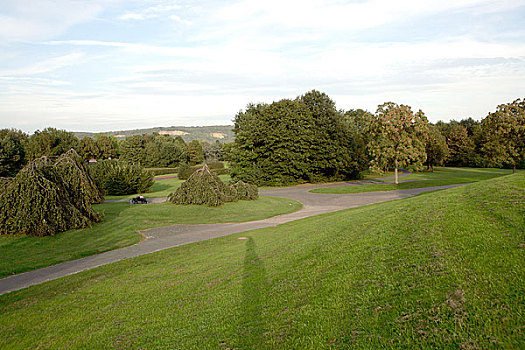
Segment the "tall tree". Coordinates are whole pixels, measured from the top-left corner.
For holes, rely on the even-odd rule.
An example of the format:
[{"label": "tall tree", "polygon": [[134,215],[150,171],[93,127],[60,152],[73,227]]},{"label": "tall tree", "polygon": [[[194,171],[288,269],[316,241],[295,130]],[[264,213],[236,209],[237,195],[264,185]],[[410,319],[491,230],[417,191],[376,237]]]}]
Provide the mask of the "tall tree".
[{"label": "tall tree", "polygon": [[427,133],[428,133],[428,121],[421,110],[414,114],[409,106],[401,105],[392,102],[388,102],[379,106],[371,121],[369,130],[371,137],[368,147],[371,157],[371,162],[370,169],[380,171],[388,167],[395,168],[395,183],[398,184],[398,168],[407,166],[412,164],[418,166],[422,165],[426,158],[425,149]]},{"label": "tall tree", "polygon": [[79,141],[77,137],[71,132],[60,130],[53,128],[47,128],[41,131],[37,130],[33,135],[31,135],[27,143],[26,152],[28,160],[31,160],[43,156],[58,156],[72,149],[77,149]]},{"label": "tall tree", "polygon": [[447,138],[447,144],[450,152],[450,156],[447,162],[448,165],[457,166],[468,166],[474,151],[474,144],[471,138],[469,137],[467,128],[459,124],[457,124],[450,129]]},{"label": "tall tree", "polygon": [[146,143],[144,135],[135,135],[127,137],[125,139],[120,141],[119,147],[120,151],[120,159],[126,162],[137,164],[144,164],[145,160],[145,151]]},{"label": "tall tree", "polygon": [[29,136],[20,130],[10,129],[2,129],[0,132],[0,177],[12,177],[16,175],[20,169],[22,169],[26,162],[25,150],[24,145]]},{"label": "tall tree", "polygon": [[510,103],[499,105],[495,113],[490,113],[482,122],[483,133],[486,139],[483,149],[487,159],[488,164],[492,166],[497,166],[510,165],[515,173],[516,166],[525,161],[525,100],[518,99]]},{"label": "tall tree", "polygon": [[117,158],[118,154],[118,143],[117,139],[113,136],[101,135],[95,135],[95,142],[99,152],[98,159],[113,159]]},{"label": "tall tree", "polygon": [[188,154],[189,162],[193,165],[202,163],[204,159],[202,146],[199,141],[195,140],[189,142],[187,150]]},{"label": "tall tree", "polygon": [[429,125],[429,130],[428,137],[425,150],[427,158],[425,163],[429,169],[433,172],[434,170],[434,166],[442,165],[445,160],[449,155],[448,145],[447,147],[446,139],[436,127],[432,125]]},{"label": "tall tree", "polygon": [[87,136],[86,136],[80,140],[78,147],[78,153],[82,158],[82,159],[86,161],[92,159],[98,159],[100,153],[98,148],[95,142],[91,137]]}]

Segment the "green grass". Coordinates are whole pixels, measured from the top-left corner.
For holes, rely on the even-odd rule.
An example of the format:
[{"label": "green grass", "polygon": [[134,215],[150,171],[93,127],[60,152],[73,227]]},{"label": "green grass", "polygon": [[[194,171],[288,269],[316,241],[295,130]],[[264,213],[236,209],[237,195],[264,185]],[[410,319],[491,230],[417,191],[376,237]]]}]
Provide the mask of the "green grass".
[{"label": "green grass", "polygon": [[511,174],[513,170],[493,169],[463,168],[436,168],[434,172],[424,172],[414,173],[410,175],[399,178],[399,181],[410,181],[408,182],[400,182],[399,184],[387,183],[350,186],[316,189],[309,192],[316,193],[340,194],[398,190],[438,186],[476,182],[500,176]]},{"label": "green grass", "polygon": [[301,204],[295,201],[276,197],[262,197],[255,201],[241,201],[225,204],[219,207],[191,206],[174,205],[169,203],[133,206],[127,203],[107,203],[94,206],[97,211],[104,213],[104,221],[88,229],[72,230],[58,234],[54,237],[8,236],[0,236],[0,277],[31,270],[126,246],[139,242],[142,238],[138,230],[175,224],[199,224],[241,222],[263,219],[277,215],[291,212],[301,208]]},{"label": "green grass", "polygon": [[[153,185],[149,192],[142,194],[148,198],[154,198],[167,197],[171,193],[175,191],[185,180],[181,180],[177,178],[168,179],[156,180]],[[105,200],[125,199],[129,199],[137,196],[137,194],[130,195],[126,195],[120,196],[111,195],[105,196]],[[223,181],[230,181],[231,177],[228,175],[219,175],[219,178]],[[163,177],[168,175],[162,175]]]},{"label": "green grass", "polygon": [[411,348],[460,349],[525,348],[525,175],[517,174],[421,196],[322,215],[271,228],[232,235],[179,247],[105,266],[23,290],[0,296],[0,348],[17,349],[36,348],[231,349],[336,349]]}]

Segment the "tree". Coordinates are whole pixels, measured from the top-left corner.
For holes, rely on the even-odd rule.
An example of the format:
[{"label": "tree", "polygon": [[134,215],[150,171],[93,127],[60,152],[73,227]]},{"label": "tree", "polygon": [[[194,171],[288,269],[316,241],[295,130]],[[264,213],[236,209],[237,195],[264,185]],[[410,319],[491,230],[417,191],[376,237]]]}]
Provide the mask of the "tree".
[{"label": "tree", "polygon": [[95,143],[99,153],[97,159],[113,159],[117,158],[118,154],[118,140],[114,136],[100,135],[95,135]]},{"label": "tree", "polygon": [[2,129],[0,132],[0,177],[11,177],[16,175],[20,169],[22,169],[26,162],[25,149],[24,145],[29,136],[20,130],[10,129]]},{"label": "tree", "polygon": [[395,170],[395,183],[398,184],[398,168],[407,166],[413,164],[419,166],[426,160],[425,147],[428,130],[428,123],[426,118],[421,110],[414,114],[409,106],[401,105],[392,102],[388,102],[379,106],[371,121],[369,129],[371,139],[368,145],[371,158],[371,169],[379,172],[388,167],[393,167]]},{"label": "tree", "polygon": [[26,149],[26,155],[29,161],[30,160],[43,156],[58,156],[72,149],[77,149],[79,141],[74,133],[63,130],[58,130],[54,128],[47,128],[41,131],[37,130],[34,134],[29,137]]},{"label": "tree", "polygon": [[232,175],[234,179],[256,184],[279,185],[309,181],[312,177],[312,168],[310,160],[310,148],[315,138],[313,128],[314,122],[311,112],[302,102],[285,99],[271,104],[248,105],[245,111],[238,112],[234,120],[235,142],[231,153],[232,165]]},{"label": "tree", "polygon": [[314,132],[314,139],[310,148],[310,156],[313,174],[320,179],[330,179],[337,180],[350,179],[359,176],[360,171],[364,169],[364,145],[360,144],[359,141],[357,125],[351,120],[344,117],[342,112],[337,110],[334,101],[330,99],[328,95],[315,90],[313,90],[297,98],[297,100],[305,104],[312,114],[313,122],[312,128]]},{"label": "tree", "polygon": [[146,143],[144,135],[134,135],[120,141],[119,150],[120,148],[120,160],[131,163],[143,164],[145,160],[145,149]]},{"label": "tree", "polygon": [[524,162],[525,158],[525,100],[518,99],[510,103],[499,105],[495,113],[490,113],[482,122],[483,133],[486,139],[483,149],[487,159],[489,166],[499,166],[508,165],[512,166],[514,173],[517,165]]},{"label": "tree", "polygon": [[59,156],[56,161],[44,156],[32,161],[27,165],[0,190],[0,234],[23,234],[37,236],[47,236],[71,229],[88,227],[94,222],[98,222],[102,219],[100,214],[93,210],[91,204],[103,202],[103,196],[97,184],[91,177],[86,165],[73,149]]},{"label": "tree", "polygon": [[470,137],[468,136],[468,132],[467,128],[459,124],[457,124],[451,128],[449,133],[447,137],[447,144],[450,152],[450,156],[447,162],[448,165],[457,166],[468,166],[474,150],[474,144]]},{"label": "tree", "polygon": [[193,165],[202,163],[204,159],[203,150],[202,146],[199,141],[195,140],[193,140],[189,142],[187,149],[189,161],[189,163]]},{"label": "tree", "polygon": [[442,165],[445,160],[449,155],[448,145],[447,147],[446,139],[437,128],[437,127],[430,125],[429,130],[428,137],[425,150],[427,158],[425,163],[429,169],[434,170],[434,166]]},{"label": "tree", "polygon": [[98,148],[95,142],[91,137],[87,136],[86,136],[80,140],[79,144],[77,149],[79,154],[85,161],[89,161],[91,159],[98,159],[100,153]]}]

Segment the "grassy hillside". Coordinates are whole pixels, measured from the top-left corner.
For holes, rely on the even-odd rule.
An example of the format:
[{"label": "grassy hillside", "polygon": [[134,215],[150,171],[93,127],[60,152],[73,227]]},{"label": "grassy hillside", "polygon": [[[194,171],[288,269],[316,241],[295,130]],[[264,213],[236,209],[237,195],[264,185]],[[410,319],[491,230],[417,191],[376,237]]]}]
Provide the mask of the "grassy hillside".
[{"label": "grassy hillside", "polygon": [[94,224],[92,228],[65,231],[53,237],[12,236],[0,236],[0,277],[35,269],[123,247],[139,242],[143,238],[138,231],[149,228],[177,224],[198,224],[242,222],[262,219],[295,211],[301,208],[301,204],[292,200],[274,197],[261,197],[255,201],[242,201],[227,203],[219,207],[210,207],[190,205],[184,206],[168,203],[133,206],[128,203],[107,203],[93,206],[97,211],[104,214],[103,222]]},{"label": "grassy hillside", "polygon": [[[379,183],[356,186],[348,186],[325,188],[312,190],[311,192],[316,193],[341,194],[352,193],[372,192],[377,191],[387,191],[428,187],[455,184],[470,183],[489,179],[505,175],[511,174],[513,170],[504,169],[468,168],[436,168],[434,172],[419,172],[406,176],[400,178],[400,184],[388,183]],[[384,181],[393,182],[392,178]]]},{"label": "grassy hillside", "polygon": [[[203,140],[209,142],[214,142],[218,140],[221,142],[232,142],[234,139],[233,126],[229,125],[223,126],[208,126],[186,127],[173,126],[169,127],[157,127],[141,129],[125,130],[104,132],[99,134],[118,136],[116,138],[123,138],[127,136],[157,133],[172,133],[174,137],[179,135],[187,142],[194,140]],[[81,132],[75,132],[75,135],[80,138],[87,136],[94,137],[97,133]]]},{"label": "grassy hillside", "polygon": [[453,348],[457,349],[520,348],[525,347],[525,175],[518,174],[479,182],[474,184],[406,199],[322,215],[271,228],[233,235],[179,247],[113,264],[16,292],[0,296],[0,348],[75,348],[220,349],[283,348],[288,349],[359,348]]}]

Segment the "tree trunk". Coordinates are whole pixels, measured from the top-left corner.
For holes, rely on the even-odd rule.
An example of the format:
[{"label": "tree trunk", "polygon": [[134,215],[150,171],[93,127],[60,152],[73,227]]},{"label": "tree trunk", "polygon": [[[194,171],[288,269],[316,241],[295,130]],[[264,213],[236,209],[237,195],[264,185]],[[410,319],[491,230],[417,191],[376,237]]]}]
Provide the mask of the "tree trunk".
[{"label": "tree trunk", "polygon": [[397,159],[395,162],[395,173],[394,182],[397,186],[398,182],[398,170]]},{"label": "tree trunk", "polygon": [[516,172],[516,165],[514,165],[513,168],[513,174],[517,173]]}]

